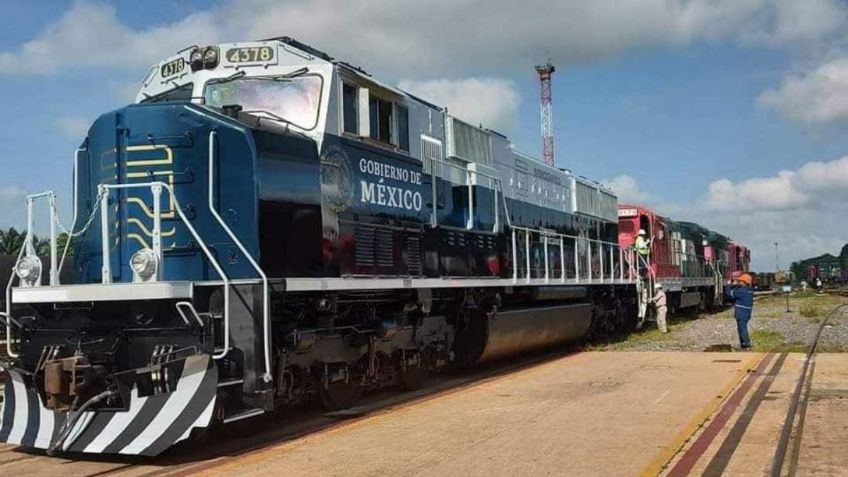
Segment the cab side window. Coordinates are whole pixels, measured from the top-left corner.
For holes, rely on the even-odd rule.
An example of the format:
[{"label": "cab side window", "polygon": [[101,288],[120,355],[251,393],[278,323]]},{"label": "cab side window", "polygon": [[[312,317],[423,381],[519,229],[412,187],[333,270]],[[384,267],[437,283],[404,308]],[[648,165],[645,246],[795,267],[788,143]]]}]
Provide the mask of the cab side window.
[{"label": "cab side window", "polygon": [[370,137],[378,141],[391,144],[392,142],[392,123],[393,119],[392,110],[392,103],[375,96],[371,95],[369,103],[370,123]]},{"label": "cab side window", "polygon": [[346,83],[343,83],[343,131],[347,133],[358,134],[359,130],[358,126],[357,87]]}]

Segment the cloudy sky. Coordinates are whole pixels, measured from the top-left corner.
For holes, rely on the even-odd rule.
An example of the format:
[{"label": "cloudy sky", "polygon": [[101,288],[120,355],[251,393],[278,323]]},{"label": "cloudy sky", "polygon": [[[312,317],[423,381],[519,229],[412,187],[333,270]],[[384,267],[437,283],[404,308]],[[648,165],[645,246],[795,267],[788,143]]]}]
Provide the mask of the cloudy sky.
[{"label": "cloudy sky", "polygon": [[756,270],[775,268],[774,242],[780,242],[781,266],[796,258],[838,250],[848,236],[848,0],[524,0],[430,0],[306,1],[268,0],[146,0],[5,0],[0,38],[0,100],[4,115],[0,138],[0,226],[23,224],[23,193],[52,187],[69,200],[72,154],[94,117],[132,100],[146,67],[188,45],[289,35],[363,67],[375,75],[450,108],[456,114],[507,133],[521,150],[539,154],[538,87],[533,66],[550,58],[558,67],[553,83],[557,165],[610,184],[625,201],[640,201],[676,218],[697,221],[753,245]]}]

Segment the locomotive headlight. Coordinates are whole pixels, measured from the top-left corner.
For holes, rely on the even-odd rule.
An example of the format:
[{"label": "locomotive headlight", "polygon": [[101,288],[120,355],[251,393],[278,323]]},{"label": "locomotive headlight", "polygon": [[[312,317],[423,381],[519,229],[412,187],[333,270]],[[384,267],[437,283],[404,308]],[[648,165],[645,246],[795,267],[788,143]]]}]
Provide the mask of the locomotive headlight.
[{"label": "locomotive headlight", "polygon": [[140,250],[133,254],[130,260],[130,266],[135,274],[139,277],[144,280],[148,279],[153,276],[156,271],[158,263],[157,257],[153,251],[145,248]]},{"label": "locomotive headlight", "polygon": [[213,67],[217,64],[218,60],[218,52],[217,48],[213,47],[208,47],[203,54],[203,61],[207,67]]},{"label": "locomotive headlight", "polygon": [[194,65],[194,64],[199,63],[203,61],[203,54],[200,50],[199,48],[196,48],[192,50],[189,58],[189,62]]},{"label": "locomotive headlight", "polygon": [[18,263],[15,268],[15,272],[22,281],[32,283],[39,279],[41,271],[41,262],[37,257],[31,256],[24,256]]}]

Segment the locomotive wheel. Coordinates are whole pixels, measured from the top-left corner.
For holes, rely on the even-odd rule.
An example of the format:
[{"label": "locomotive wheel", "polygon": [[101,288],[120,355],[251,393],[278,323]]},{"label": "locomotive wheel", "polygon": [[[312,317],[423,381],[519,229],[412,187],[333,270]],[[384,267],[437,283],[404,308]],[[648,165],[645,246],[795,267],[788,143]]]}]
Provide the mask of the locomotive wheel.
[{"label": "locomotive wheel", "polygon": [[398,370],[397,376],[398,386],[402,389],[408,391],[412,391],[420,389],[425,385],[429,374],[426,368],[412,367],[403,372]]},{"label": "locomotive wheel", "polygon": [[320,404],[328,411],[337,411],[349,408],[353,406],[359,398],[362,393],[362,388],[357,385],[352,379],[349,383],[342,382],[330,383],[326,390],[319,382],[317,396]]}]

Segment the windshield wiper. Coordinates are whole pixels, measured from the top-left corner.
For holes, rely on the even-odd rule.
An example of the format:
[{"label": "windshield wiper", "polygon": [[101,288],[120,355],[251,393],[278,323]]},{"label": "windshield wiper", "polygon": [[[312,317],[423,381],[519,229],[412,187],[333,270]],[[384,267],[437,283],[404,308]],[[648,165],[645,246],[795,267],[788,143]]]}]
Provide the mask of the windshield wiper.
[{"label": "windshield wiper", "polygon": [[245,76],[247,74],[243,69],[227,77],[221,78],[212,79],[208,81],[208,84],[219,84],[229,82],[240,78]]},{"label": "windshield wiper", "polygon": [[289,81],[295,78],[303,75],[309,72],[308,68],[305,67],[286,74],[267,76],[262,76],[250,77],[251,80],[269,81],[278,82],[284,82]]},{"label": "windshield wiper", "polygon": [[[269,119],[273,121],[285,123],[286,132],[290,128],[288,127],[292,124],[289,120],[270,111],[262,109],[254,109],[250,110],[243,110],[239,112],[253,116],[257,118],[256,125],[259,126],[261,119]],[[268,116],[262,116],[255,114],[257,113],[266,115]]]}]

